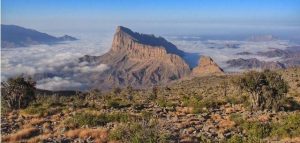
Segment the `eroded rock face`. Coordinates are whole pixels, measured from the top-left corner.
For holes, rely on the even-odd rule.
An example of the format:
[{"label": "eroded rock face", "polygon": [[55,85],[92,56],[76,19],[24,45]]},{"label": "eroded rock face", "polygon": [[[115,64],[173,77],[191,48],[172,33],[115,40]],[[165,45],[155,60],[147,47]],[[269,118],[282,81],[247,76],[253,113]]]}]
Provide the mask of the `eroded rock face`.
[{"label": "eroded rock face", "polygon": [[174,45],[167,41],[163,38],[150,35],[141,34],[133,32],[129,29],[121,26],[117,28],[113,41],[111,50],[107,53],[101,56],[96,57],[94,56],[86,56],[80,59],[81,62],[93,62],[96,64],[105,64],[109,66],[109,69],[102,73],[94,74],[89,78],[95,79],[94,86],[95,84],[95,88],[110,88],[116,86],[120,87],[124,86],[129,85],[136,87],[151,87],[152,85],[156,85],[165,84],[177,79],[179,79],[190,74],[190,70],[188,65],[185,62],[180,56],[184,54],[184,52],[178,49]]},{"label": "eroded rock face", "polygon": [[222,74],[224,73],[223,69],[218,66],[217,63],[215,63],[211,57],[206,56],[202,56],[199,61],[199,63],[197,67],[195,67],[192,71],[192,75],[195,76],[201,76],[215,74]]}]

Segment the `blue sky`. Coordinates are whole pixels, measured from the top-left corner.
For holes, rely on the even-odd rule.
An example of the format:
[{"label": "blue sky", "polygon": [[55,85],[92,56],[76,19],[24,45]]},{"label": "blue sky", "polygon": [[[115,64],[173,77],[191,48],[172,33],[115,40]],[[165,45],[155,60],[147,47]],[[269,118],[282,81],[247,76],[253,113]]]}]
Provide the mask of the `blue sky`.
[{"label": "blue sky", "polygon": [[294,31],[300,29],[300,0],[2,0],[2,23],[7,24],[14,24],[46,31],[67,31],[75,30],[82,31],[110,29],[118,25],[125,25],[143,31],[160,30],[162,29],[184,31],[184,30],[192,32],[196,30],[206,32],[213,29],[217,32],[235,29],[238,31],[239,29],[248,30],[256,29],[257,30],[287,30]]}]

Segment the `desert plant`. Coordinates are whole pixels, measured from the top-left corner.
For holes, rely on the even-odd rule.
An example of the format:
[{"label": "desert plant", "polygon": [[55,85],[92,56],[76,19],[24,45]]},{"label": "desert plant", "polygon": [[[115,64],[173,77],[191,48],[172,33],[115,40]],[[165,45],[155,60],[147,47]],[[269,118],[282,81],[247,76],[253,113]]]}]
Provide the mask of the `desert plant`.
[{"label": "desert plant", "polygon": [[300,134],[300,130],[299,125],[300,127],[300,114],[298,113],[290,115],[287,116],[284,116],[281,121],[273,124],[273,129],[271,133],[272,136],[277,136],[282,138],[287,137],[298,137]]},{"label": "desert plant", "polygon": [[2,97],[3,101],[5,101],[8,108],[13,109],[17,109],[24,108],[28,106],[30,102],[34,101],[36,99],[35,96],[35,87],[36,83],[29,77],[30,78],[25,78],[21,76],[20,76],[13,78],[9,78],[7,81],[3,82],[1,82],[2,88]]},{"label": "desert plant", "polygon": [[280,103],[288,91],[288,86],[287,84],[280,75],[275,72],[274,72],[267,70],[263,72],[258,72],[252,71],[245,74],[238,80],[239,87],[243,90],[249,93],[250,97],[251,107],[251,109],[257,110],[272,109],[273,111],[277,111],[279,109]]}]

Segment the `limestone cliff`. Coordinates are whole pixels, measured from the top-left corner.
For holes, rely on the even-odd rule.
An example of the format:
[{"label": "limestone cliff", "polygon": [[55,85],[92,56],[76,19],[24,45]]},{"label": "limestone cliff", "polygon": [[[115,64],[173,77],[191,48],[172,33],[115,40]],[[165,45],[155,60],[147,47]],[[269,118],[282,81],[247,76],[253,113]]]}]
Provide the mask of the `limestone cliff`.
[{"label": "limestone cliff", "polygon": [[154,85],[166,84],[174,80],[179,79],[190,74],[190,68],[180,56],[184,54],[184,52],[176,48],[177,47],[161,37],[156,37],[152,35],[141,34],[134,32],[127,28],[121,26],[117,28],[112,44],[112,47],[109,52],[101,56],[86,56],[80,59],[80,61],[92,62],[96,64],[107,64],[110,68],[103,73],[95,74],[89,78],[96,79],[94,83],[95,87],[108,88],[115,86],[123,86],[130,85],[136,87],[148,87]]},{"label": "limestone cliff", "polygon": [[192,75],[195,76],[202,76],[214,74],[224,74],[223,69],[220,68],[217,64],[218,63],[215,63],[211,57],[206,56],[202,56],[199,61],[199,62],[198,66],[193,69],[192,71]]}]

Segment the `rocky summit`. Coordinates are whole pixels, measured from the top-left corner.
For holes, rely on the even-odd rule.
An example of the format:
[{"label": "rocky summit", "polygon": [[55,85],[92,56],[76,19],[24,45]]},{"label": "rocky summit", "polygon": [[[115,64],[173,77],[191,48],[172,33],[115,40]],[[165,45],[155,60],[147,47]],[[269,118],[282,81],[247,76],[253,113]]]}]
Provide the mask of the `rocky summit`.
[{"label": "rocky summit", "polygon": [[[94,79],[95,88],[102,88],[123,87],[128,85],[139,88],[150,87],[156,85],[164,85],[170,83],[175,80],[183,78],[191,75],[191,70],[186,61],[182,58],[186,53],[180,50],[174,45],[163,38],[154,36],[155,35],[142,34],[135,32],[125,27],[118,26],[114,35],[111,49],[103,55],[99,56],[91,56],[87,55],[79,59],[80,62],[87,62],[93,64],[104,64],[109,67],[106,71],[92,75],[91,79]],[[199,66],[192,71],[196,75],[205,75],[219,73],[223,73],[223,70],[209,57],[202,56],[204,57],[200,59]]]},{"label": "rocky summit", "polygon": [[218,66],[211,57],[206,56],[202,56],[199,61],[199,62],[198,66],[193,69],[192,71],[192,75],[197,76],[202,76],[214,74],[222,74],[224,73],[223,69]]},{"label": "rocky summit", "polygon": [[81,62],[85,61],[86,62],[100,64],[105,64],[109,66],[109,69],[102,73],[97,74],[92,76],[95,80],[95,85],[102,88],[119,87],[130,85],[136,87],[142,87],[162,84],[167,83],[173,80],[179,79],[185,76],[189,75],[190,71],[189,66],[185,62],[180,56],[184,54],[184,52],[176,48],[176,46],[161,37],[156,37],[152,35],[141,34],[134,32],[127,28],[119,26],[117,29],[113,39],[112,46],[109,52],[101,56],[86,56],[80,59]]}]

